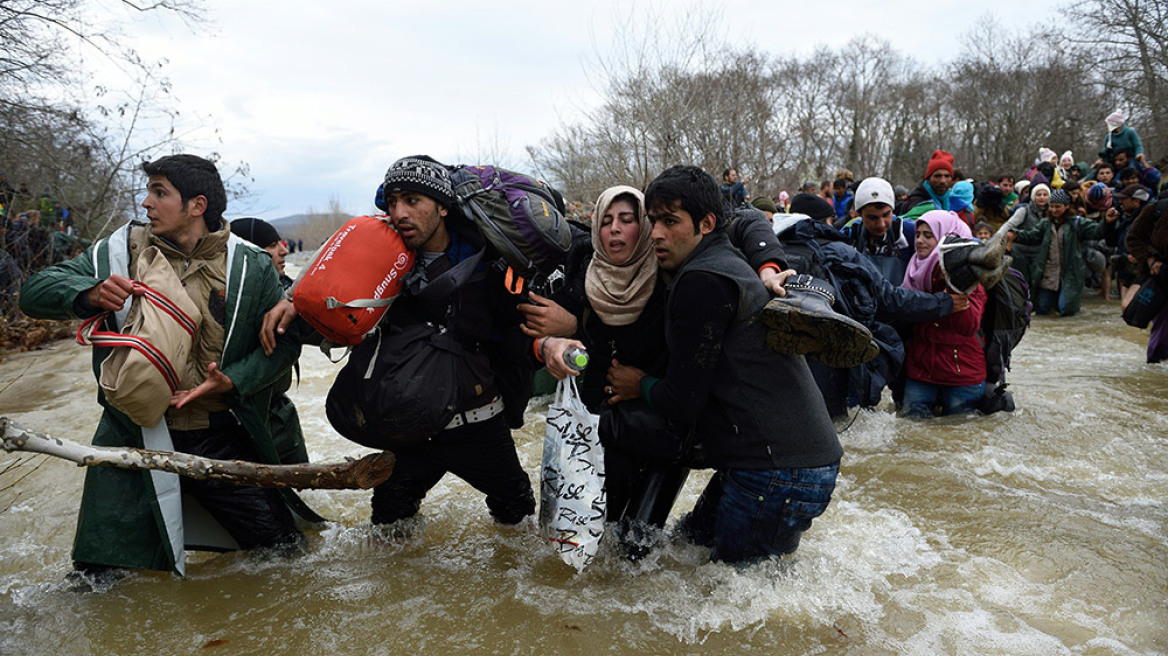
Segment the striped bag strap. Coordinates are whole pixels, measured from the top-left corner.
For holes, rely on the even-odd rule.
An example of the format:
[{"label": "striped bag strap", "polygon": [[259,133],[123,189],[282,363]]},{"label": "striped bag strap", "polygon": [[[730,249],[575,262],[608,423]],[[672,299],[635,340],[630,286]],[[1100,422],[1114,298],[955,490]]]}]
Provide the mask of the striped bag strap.
[{"label": "striped bag strap", "polygon": [[[107,311],[85,320],[79,327],[76,339],[79,344],[87,346],[96,346],[108,348],[125,347],[131,348],[142,354],[163,376],[172,393],[176,391],[181,381],[181,377],[164,353],[148,341],[137,336],[102,330],[98,328],[111,312]],[[132,282],[135,295],[140,295],[175,321],[189,336],[193,337],[197,326],[191,317],[164,295],[137,280]]]}]

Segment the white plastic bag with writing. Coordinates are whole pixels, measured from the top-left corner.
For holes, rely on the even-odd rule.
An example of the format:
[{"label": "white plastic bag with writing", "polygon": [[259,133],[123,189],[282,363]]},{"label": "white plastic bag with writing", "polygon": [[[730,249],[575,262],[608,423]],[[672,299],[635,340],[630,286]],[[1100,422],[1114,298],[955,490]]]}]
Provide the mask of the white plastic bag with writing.
[{"label": "white plastic bag with writing", "polygon": [[548,408],[542,465],[540,523],[541,531],[564,561],[581,571],[596,555],[603,532],[606,511],[603,451],[597,430],[598,416],[590,413],[581,400],[573,376],[558,382],[555,400]]}]

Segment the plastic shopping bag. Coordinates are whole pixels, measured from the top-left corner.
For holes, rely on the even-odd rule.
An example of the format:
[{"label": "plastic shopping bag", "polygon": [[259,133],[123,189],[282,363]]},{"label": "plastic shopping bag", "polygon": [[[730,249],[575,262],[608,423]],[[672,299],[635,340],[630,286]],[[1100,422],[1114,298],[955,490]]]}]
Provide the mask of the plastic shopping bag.
[{"label": "plastic shopping bag", "polygon": [[542,533],[565,562],[580,571],[594,558],[603,535],[606,510],[603,451],[597,430],[598,416],[590,413],[581,400],[573,376],[559,382],[554,402],[549,406],[545,433],[541,485],[540,525]]}]

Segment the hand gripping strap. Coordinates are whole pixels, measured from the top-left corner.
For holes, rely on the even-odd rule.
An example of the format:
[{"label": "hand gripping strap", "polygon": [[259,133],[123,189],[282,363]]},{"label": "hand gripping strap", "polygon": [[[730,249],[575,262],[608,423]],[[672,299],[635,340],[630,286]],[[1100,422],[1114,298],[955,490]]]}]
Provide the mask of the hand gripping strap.
[{"label": "hand gripping strap", "polygon": [[[104,312],[84,321],[79,328],[76,339],[79,344],[87,346],[114,347],[129,347],[141,353],[163,376],[172,393],[176,391],[181,381],[180,376],[164,353],[149,342],[137,336],[96,329],[111,312]],[[196,324],[192,319],[168,298],[139,281],[133,281],[133,289],[139,292],[146,300],[172,318],[189,336],[193,337],[196,329]]]}]

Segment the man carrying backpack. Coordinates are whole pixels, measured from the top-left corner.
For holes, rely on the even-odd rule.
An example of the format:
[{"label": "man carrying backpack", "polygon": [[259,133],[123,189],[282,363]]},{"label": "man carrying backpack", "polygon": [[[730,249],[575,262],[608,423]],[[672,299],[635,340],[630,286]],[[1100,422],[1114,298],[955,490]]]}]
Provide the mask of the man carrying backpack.
[{"label": "man carrying backpack", "polygon": [[[529,476],[522,468],[509,429],[520,427],[535,370],[530,340],[519,328],[524,318],[516,308],[518,298],[507,291],[503,272],[487,264],[485,236],[456,207],[452,181],[447,167],[427,156],[412,156],[395,161],[387,171],[381,193],[390,222],[416,258],[413,270],[404,278],[404,288],[379,326],[382,352],[389,346],[408,351],[412,346],[393,343],[394,335],[414,334],[428,329],[457,340],[457,361],[453,375],[458,391],[454,417],[440,431],[417,443],[392,448],[397,458],[393,476],[373,490],[371,522],[376,526],[391,526],[393,537],[409,537],[413,527],[399,521],[415,517],[425,496],[449,471],[485,494],[490,514],[501,524],[517,524],[536,509]],[[436,414],[430,409],[386,402],[378,413],[390,413],[403,434],[410,434],[411,417]],[[291,317],[272,312],[264,327],[287,326]],[[438,389],[448,387],[445,379],[434,381],[432,398],[439,399]],[[368,389],[343,390],[346,396],[363,396]],[[358,380],[361,386],[379,385],[378,379]]]},{"label": "man carrying backpack", "polygon": [[876,176],[862,181],[856,191],[855,208],[860,216],[844,225],[840,231],[857,250],[879,269],[884,278],[894,285],[898,285],[902,282],[907,263],[911,256],[915,236],[913,223],[893,214],[894,194],[891,184]]}]

